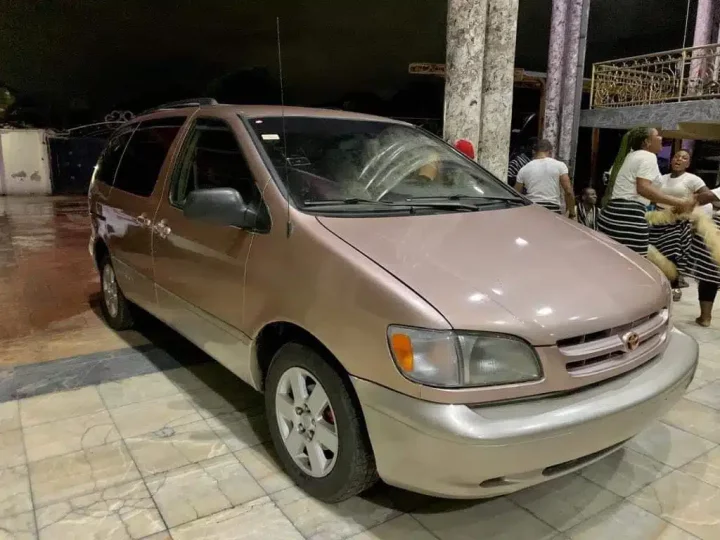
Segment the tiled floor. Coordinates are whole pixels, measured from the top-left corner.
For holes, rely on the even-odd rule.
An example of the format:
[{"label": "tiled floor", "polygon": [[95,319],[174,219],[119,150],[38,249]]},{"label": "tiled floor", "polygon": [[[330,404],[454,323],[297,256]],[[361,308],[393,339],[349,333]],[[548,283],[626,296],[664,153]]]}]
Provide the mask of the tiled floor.
[{"label": "tiled floor", "polygon": [[[528,490],[494,500],[462,502],[431,499],[380,485],[367,494],[337,505],[325,505],[306,496],[280,471],[269,445],[261,398],[214,362],[186,363],[181,353],[191,346],[175,335],[174,347],[127,349],[128,343],[146,343],[148,338],[135,334],[119,337],[103,327],[87,303],[98,287],[86,253],[86,227],[80,203],[0,200],[0,299],[4,308],[10,300],[17,317],[0,310],[0,518],[0,540],[129,539],[169,540],[226,539],[265,540],[317,539],[392,540],[601,540],[720,539],[720,309],[715,328],[701,329],[692,324],[696,308],[694,290],[686,290],[683,301],[675,305],[675,324],[701,341],[701,368],[683,400],[619,452],[579,472]],[[111,352],[60,360],[54,359],[106,350]],[[44,233],[34,220],[33,214],[47,221]],[[28,347],[37,339],[45,349]]]}]

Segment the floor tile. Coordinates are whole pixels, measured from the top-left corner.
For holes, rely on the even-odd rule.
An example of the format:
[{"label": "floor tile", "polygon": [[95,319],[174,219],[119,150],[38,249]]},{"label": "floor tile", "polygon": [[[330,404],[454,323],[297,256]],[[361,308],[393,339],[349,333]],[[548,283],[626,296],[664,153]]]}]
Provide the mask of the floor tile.
[{"label": "floor tile", "polygon": [[266,492],[270,494],[286,489],[294,485],[294,483],[282,470],[276,457],[273,449],[268,445],[259,445],[259,446],[248,448],[240,451],[235,454],[239,460]]},{"label": "floor tile", "polygon": [[[720,379],[720,365],[716,362],[701,357],[695,375],[696,378],[710,382],[716,381]],[[716,353],[720,356],[720,352]]]},{"label": "floor tile", "polygon": [[8,431],[0,434],[0,467],[12,467],[24,464],[26,460],[22,431],[18,430]]},{"label": "floor tile", "polygon": [[717,444],[674,427],[660,422],[654,422],[651,426],[634,438],[627,446],[631,449],[672,467],[676,468],[681,466],[713,448]]},{"label": "floor tile", "polygon": [[626,497],[661,477],[670,472],[672,468],[646,456],[629,449],[624,448],[580,471],[582,476],[618,495]]},{"label": "floor tile", "polygon": [[13,430],[20,429],[20,420],[18,403],[16,400],[4,403],[0,403],[0,433]]},{"label": "floor tile", "polygon": [[249,474],[233,455],[229,454],[170,471],[147,479],[147,485],[168,527],[174,527],[265,496],[265,492]]},{"label": "floor tile", "polygon": [[666,423],[716,443],[720,443],[720,411],[714,409],[687,399],[681,399],[665,416],[662,420]]},{"label": "floor tile", "polygon": [[681,468],[681,471],[707,483],[720,488],[720,448],[716,448],[708,453],[701,456]]},{"label": "floor tile", "polygon": [[106,405],[110,409],[116,408],[131,404],[173,395],[179,393],[178,388],[167,378],[163,372],[157,372],[102,384],[98,386],[98,390]]},{"label": "floor tile", "polygon": [[95,387],[86,387],[80,389],[43,395],[20,400],[20,409],[22,425],[26,428],[48,422],[52,422],[68,418],[96,413],[105,410],[103,403]]},{"label": "floor tile", "polygon": [[37,521],[41,540],[53,540],[77,538],[94,538],[106,540],[140,540],[165,529],[163,522],[143,482],[138,481],[108,488],[89,494],[41,508],[37,512]]},{"label": "floor tile", "polygon": [[657,516],[689,532],[704,540],[715,540],[720,537],[720,516],[717,511],[720,506],[720,489],[705,483],[680,471],[675,471],[648,486],[636,494],[630,497],[630,501]]},{"label": "floor tile", "polygon": [[153,475],[226,454],[230,451],[203,419],[189,424],[185,424],[175,427],[166,427],[154,432],[126,439],[127,444],[143,476]]},{"label": "floor tile", "polygon": [[29,465],[30,475],[35,504],[41,506],[92,492],[122,483],[138,479],[140,475],[130,455],[122,442],[116,442],[108,445],[38,461]]},{"label": "floor tile", "polygon": [[694,377],[690,384],[687,388],[685,394],[686,395],[710,383],[711,381],[705,379],[699,376],[696,371],[696,373]]},{"label": "floor tile", "polygon": [[30,493],[30,487],[27,466],[22,466],[18,467],[0,469],[0,517],[7,517],[25,512],[32,511],[32,501]]},{"label": "floor tile", "polygon": [[358,534],[350,538],[350,540],[437,540],[437,537],[433,535],[411,516],[407,515],[403,515],[369,530]]},{"label": "floor tile", "polygon": [[629,502],[625,501],[613,506],[571,529],[566,535],[572,540],[605,540],[615,538],[623,540],[696,540],[696,537]]},{"label": "floor tile", "polygon": [[159,431],[165,429],[200,421],[200,416],[188,399],[180,395],[176,395],[133,404],[109,410],[122,437],[126,438]]},{"label": "floor tile", "polygon": [[398,510],[377,504],[363,497],[355,497],[337,504],[331,505],[322,503],[309,496],[297,487],[293,487],[274,493],[271,497],[282,511],[307,540],[340,540],[356,534],[395,517],[399,515]]},{"label": "floor tile", "polygon": [[210,390],[204,381],[188,368],[176,368],[164,372],[165,377],[175,385],[179,392],[206,391]]},{"label": "floor tile", "polygon": [[512,500],[558,530],[565,531],[619,501],[620,497],[580,476],[573,474],[529,488],[511,495]]},{"label": "floor tile", "polygon": [[[257,409],[262,403],[261,395],[255,391],[250,389],[247,385],[238,379],[238,385],[244,386],[232,395],[222,395],[211,389],[191,390],[184,393],[196,408],[203,418],[219,417],[225,415],[245,411],[251,408]],[[231,374],[230,377],[236,377]]]},{"label": "floor tile", "polygon": [[186,524],[171,530],[173,540],[197,540],[201,539],[212,540],[271,540],[304,540],[302,536],[276,506],[266,497],[245,504]]},{"label": "floor tile", "polygon": [[108,412],[103,411],[98,413],[35,426],[25,429],[25,443],[29,462],[38,461],[47,458],[107,444],[118,441],[120,437]]},{"label": "floor tile", "polygon": [[716,410],[720,410],[720,381],[716,381],[708,384],[687,394],[686,398],[693,401],[706,405]]},{"label": "floor tile", "polygon": [[554,529],[525,510],[515,505],[507,498],[499,498],[493,500],[478,502],[439,501],[428,508],[413,514],[416,519],[440,540],[473,540],[478,539],[507,540],[554,540],[557,535]]},{"label": "floor tile", "polygon": [[237,412],[219,417],[214,417],[207,419],[208,423],[211,427],[233,452],[237,451],[269,441],[270,437],[266,418],[264,414],[260,414],[256,416],[248,417],[246,413]]},{"label": "floor tile", "polygon": [[16,515],[9,517],[0,517],[0,539],[5,540],[36,540],[35,518],[33,512],[27,512],[22,514]]}]

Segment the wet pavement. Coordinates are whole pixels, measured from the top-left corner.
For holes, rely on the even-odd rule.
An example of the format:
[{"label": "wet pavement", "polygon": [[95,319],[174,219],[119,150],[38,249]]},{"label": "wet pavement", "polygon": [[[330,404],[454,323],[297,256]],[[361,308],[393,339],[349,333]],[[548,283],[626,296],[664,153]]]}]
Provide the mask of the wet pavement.
[{"label": "wet pavement", "polygon": [[89,222],[86,197],[60,198],[19,198],[1,197],[0,202],[0,324],[0,365],[31,363],[44,361],[147,343],[147,339],[136,332],[115,333],[102,322],[99,311],[99,279],[88,252]]}]

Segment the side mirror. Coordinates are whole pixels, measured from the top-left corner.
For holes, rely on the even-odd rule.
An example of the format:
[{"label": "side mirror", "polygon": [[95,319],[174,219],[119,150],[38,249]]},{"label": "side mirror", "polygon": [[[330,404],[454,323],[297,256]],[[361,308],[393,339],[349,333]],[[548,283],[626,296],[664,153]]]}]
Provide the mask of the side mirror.
[{"label": "side mirror", "polygon": [[257,209],[245,203],[237,190],[230,188],[213,188],[192,191],[187,197],[183,211],[185,218],[223,226],[234,226],[239,228],[255,230],[264,228],[260,222],[264,221],[260,216]]}]

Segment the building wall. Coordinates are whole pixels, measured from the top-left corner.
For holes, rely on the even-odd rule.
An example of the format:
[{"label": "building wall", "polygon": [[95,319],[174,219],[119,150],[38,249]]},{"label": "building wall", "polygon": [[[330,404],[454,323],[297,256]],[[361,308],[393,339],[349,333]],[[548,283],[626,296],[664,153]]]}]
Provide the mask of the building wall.
[{"label": "building wall", "polygon": [[46,135],[44,130],[0,130],[0,182],[0,195],[50,195],[52,190],[49,169],[49,158],[45,141]]}]

